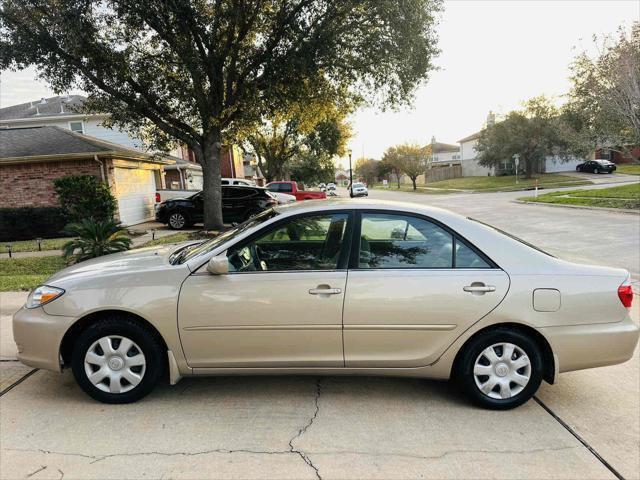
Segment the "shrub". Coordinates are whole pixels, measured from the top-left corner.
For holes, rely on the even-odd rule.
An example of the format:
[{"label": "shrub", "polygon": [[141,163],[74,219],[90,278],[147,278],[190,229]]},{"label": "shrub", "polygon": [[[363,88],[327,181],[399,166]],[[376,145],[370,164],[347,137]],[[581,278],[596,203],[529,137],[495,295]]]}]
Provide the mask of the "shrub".
[{"label": "shrub", "polygon": [[55,189],[59,199],[60,204],[65,213],[68,222],[77,222],[83,219],[92,218],[96,220],[111,220],[116,210],[116,199],[112,194],[108,186],[93,176],[89,175],[71,175],[54,180]]},{"label": "shrub", "polygon": [[52,238],[64,236],[62,232],[66,223],[66,218],[62,209],[58,207],[21,207],[17,208],[0,208],[0,241],[31,240],[37,238]]},{"label": "shrub", "polygon": [[66,243],[63,247],[63,254],[66,259],[77,262],[113,253],[124,251],[129,249],[131,245],[131,239],[126,236],[126,231],[121,227],[120,223],[112,220],[97,220],[90,218],[81,220],[81,222],[68,225],[65,229],[65,233],[76,238]]}]

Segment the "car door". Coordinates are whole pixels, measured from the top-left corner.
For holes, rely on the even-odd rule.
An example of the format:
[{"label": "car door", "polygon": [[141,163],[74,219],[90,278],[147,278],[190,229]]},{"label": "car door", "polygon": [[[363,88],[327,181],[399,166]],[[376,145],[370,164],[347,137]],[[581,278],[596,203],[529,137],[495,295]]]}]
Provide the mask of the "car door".
[{"label": "car door", "polygon": [[264,229],[227,252],[230,271],[225,276],[198,272],[188,277],[182,286],[178,308],[180,336],[188,363],[192,367],[344,367],[342,336],[342,309],[345,289],[352,214],[343,210],[292,216]]},{"label": "car door", "polygon": [[204,214],[204,196],[202,192],[191,197],[192,203],[192,207],[189,212],[192,221],[196,223],[202,222]]},{"label": "car door", "polygon": [[417,367],[432,364],[460,334],[496,307],[505,296],[509,286],[509,276],[469,243],[438,223],[426,218],[410,214],[380,211],[359,213],[354,234],[354,252],[349,271],[343,318],[345,359],[345,367]]}]

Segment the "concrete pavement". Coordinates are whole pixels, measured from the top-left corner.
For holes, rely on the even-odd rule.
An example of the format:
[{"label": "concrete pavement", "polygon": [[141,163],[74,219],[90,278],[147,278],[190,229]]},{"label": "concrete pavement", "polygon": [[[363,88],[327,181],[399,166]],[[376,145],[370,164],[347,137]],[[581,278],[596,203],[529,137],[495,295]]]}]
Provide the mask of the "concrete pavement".
[{"label": "concrete pavement", "polygon": [[[509,412],[483,411],[469,405],[453,386],[447,383],[407,379],[334,377],[229,377],[185,379],[173,387],[164,384],[143,401],[132,405],[109,406],[93,402],[80,391],[69,372],[61,374],[37,371],[0,397],[0,478],[321,478],[540,478],[585,479],[616,478],[606,462],[625,479],[640,478],[640,363],[637,350],[634,359],[622,365],[563,374],[555,386],[543,384],[535,401]],[[523,193],[499,194],[432,195],[372,191],[372,196],[443,206],[496,225],[566,258],[620,266],[640,273],[638,246],[640,228],[636,217],[589,211],[577,211],[516,204],[510,201]],[[26,293],[0,293],[0,370],[3,389],[32,370],[16,363],[11,331],[11,314],[25,301]],[[640,298],[635,297],[634,320],[640,321]]]}]

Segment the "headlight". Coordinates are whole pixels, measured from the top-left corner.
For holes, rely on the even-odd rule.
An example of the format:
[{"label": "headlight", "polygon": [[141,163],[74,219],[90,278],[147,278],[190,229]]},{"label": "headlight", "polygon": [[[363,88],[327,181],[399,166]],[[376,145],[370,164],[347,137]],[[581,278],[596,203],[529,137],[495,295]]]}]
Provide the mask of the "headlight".
[{"label": "headlight", "polygon": [[42,285],[35,288],[30,294],[27,299],[26,304],[26,308],[36,308],[52,301],[64,294],[65,290],[58,288],[45,285]]}]

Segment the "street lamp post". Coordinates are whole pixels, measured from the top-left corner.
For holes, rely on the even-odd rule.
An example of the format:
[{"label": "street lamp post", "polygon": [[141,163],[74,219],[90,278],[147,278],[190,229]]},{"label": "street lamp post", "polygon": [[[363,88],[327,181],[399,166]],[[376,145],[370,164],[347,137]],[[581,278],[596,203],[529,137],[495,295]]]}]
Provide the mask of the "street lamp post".
[{"label": "street lamp post", "polygon": [[348,149],[349,163],[349,186],[350,190],[349,192],[351,197],[353,196],[352,191],[353,180],[352,169],[352,151]]},{"label": "street lamp post", "polygon": [[517,185],[518,183],[518,170],[520,154],[515,154],[514,153],[513,158],[515,165],[516,183]]}]

